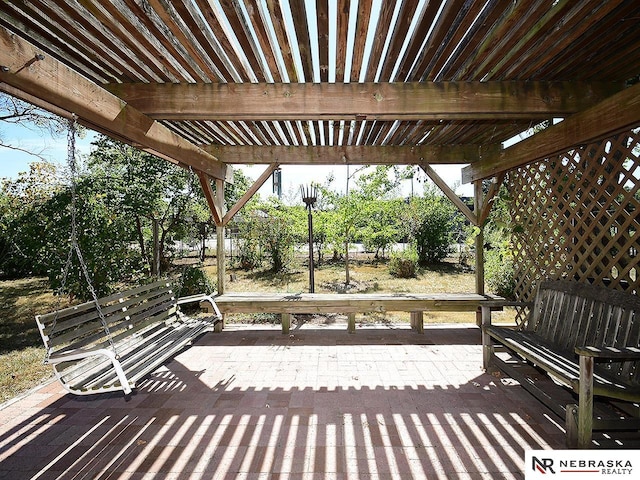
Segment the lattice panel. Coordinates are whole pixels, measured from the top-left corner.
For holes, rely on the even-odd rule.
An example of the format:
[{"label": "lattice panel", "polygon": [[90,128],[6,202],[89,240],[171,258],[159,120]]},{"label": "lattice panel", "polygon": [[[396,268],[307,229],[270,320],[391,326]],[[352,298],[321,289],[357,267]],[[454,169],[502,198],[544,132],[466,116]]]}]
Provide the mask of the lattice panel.
[{"label": "lattice panel", "polygon": [[[515,293],[519,300],[532,301],[540,279],[568,278],[636,293],[640,293],[640,270],[638,252],[640,242],[640,127],[628,133],[581,147],[561,155],[520,168],[509,173],[505,182],[511,194],[511,215],[514,227],[513,244],[517,283]],[[518,323],[525,323],[527,312],[523,311],[518,314]]]}]

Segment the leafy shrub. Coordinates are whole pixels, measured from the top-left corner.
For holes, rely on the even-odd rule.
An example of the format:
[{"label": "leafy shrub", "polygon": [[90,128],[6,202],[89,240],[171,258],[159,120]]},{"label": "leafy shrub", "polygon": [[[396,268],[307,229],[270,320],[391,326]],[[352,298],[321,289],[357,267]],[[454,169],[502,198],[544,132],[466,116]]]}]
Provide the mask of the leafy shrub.
[{"label": "leafy shrub", "polygon": [[513,259],[511,255],[499,250],[491,250],[485,254],[485,280],[491,293],[510,299],[513,299],[515,295],[515,273]]},{"label": "leafy shrub", "polygon": [[240,268],[246,271],[252,270],[258,267],[262,264],[262,256],[255,243],[245,240],[239,243],[240,244],[237,262],[239,267]]},{"label": "leafy shrub", "polygon": [[406,233],[417,250],[419,265],[425,265],[439,262],[445,259],[450,252],[454,231],[459,218],[454,205],[444,197],[425,191],[425,197],[413,197],[403,214]]},{"label": "leafy shrub", "polygon": [[212,278],[205,272],[198,267],[191,266],[187,266],[183,271],[182,275],[178,282],[176,287],[178,296],[182,297],[199,294],[206,293],[208,294],[214,292],[216,288],[216,284]]},{"label": "leafy shrub", "polygon": [[392,276],[399,278],[411,278],[415,277],[418,263],[418,256],[414,249],[392,254],[389,264],[389,271]]}]

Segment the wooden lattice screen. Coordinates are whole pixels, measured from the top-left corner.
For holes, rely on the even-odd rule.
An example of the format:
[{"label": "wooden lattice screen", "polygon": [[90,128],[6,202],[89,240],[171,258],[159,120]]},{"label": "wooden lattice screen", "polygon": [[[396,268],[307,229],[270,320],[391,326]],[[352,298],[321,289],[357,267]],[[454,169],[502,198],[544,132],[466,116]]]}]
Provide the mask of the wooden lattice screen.
[{"label": "wooden lattice screen", "polygon": [[[514,227],[514,255],[516,286],[515,291],[516,299],[531,302],[540,279],[570,278],[577,281],[603,285],[640,294],[640,270],[638,252],[640,243],[640,127],[627,133],[595,143],[581,146],[562,155],[534,163],[510,172],[505,181],[511,197],[511,216]],[[527,311],[518,311],[517,320],[522,325],[526,320]]]}]

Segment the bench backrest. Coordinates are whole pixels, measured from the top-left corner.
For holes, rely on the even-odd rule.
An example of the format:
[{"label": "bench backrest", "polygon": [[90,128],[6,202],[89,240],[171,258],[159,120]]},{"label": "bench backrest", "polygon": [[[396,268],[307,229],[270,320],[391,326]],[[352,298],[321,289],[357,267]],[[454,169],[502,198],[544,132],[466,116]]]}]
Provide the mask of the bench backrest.
[{"label": "bench backrest", "polygon": [[[112,341],[116,343],[122,338],[143,330],[160,322],[167,322],[174,319],[177,311],[176,298],[169,283],[164,280],[98,299],[98,303],[108,326]],[[43,315],[35,316],[45,347],[51,349],[51,353],[63,353],[70,350],[96,348],[110,348],[110,343],[94,301],[92,301]]]},{"label": "bench backrest", "polygon": [[[615,347],[640,346],[640,298],[632,294],[593,285],[564,280],[542,282],[537,293],[532,313],[527,328],[534,331],[544,339],[562,351],[573,352],[576,346]],[[635,362],[625,362],[619,361],[606,364],[606,371],[627,377],[635,376]]]}]

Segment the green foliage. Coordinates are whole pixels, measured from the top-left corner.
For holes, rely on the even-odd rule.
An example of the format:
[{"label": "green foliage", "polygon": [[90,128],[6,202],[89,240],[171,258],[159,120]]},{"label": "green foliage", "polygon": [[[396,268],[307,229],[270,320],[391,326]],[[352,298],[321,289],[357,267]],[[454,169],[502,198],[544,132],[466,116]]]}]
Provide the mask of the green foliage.
[{"label": "green foliage", "polygon": [[[163,264],[169,264],[173,242],[179,240],[188,241],[196,236],[199,240],[213,229],[207,228],[210,216],[197,178],[189,171],[105,137],[98,137],[93,151],[84,170],[80,158],[77,185],[76,223],[78,244],[98,295],[108,294],[115,285],[123,281],[134,281],[150,271],[152,250],[152,222],[158,222],[160,233],[158,246]],[[33,164],[30,171],[22,174],[15,180],[3,180],[0,185],[0,276],[22,277],[29,275],[48,275],[54,288],[59,286],[70,247],[71,217],[71,190],[52,165],[43,162]],[[86,299],[89,293],[75,251],[66,287],[69,294]],[[240,198],[249,182],[239,170],[234,173],[236,184],[224,192],[232,198]]]},{"label": "green foliage", "polygon": [[239,235],[238,250],[238,266],[246,271],[252,270],[259,267],[262,263],[263,258],[260,243],[260,237],[261,225],[265,220],[259,211],[249,209],[243,213],[241,221],[236,221]]},{"label": "green foliage", "polygon": [[[114,205],[108,195],[104,194],[105,188],[94,178],[89,176],[80,180],[77,185],[76,223],[78,232],[77,241],[84,263],[86,264],[91,283],[98,296],[109,295],[116,284],[137,279],[142,274],[140,253],[130,247],[134,237],[134,230],[125,217],[118,215]],[[71,246],[68,240],[71,230],[71,193],[69,189],[65,189],[49,201],[43,208],[43,216],[47,220],[42,224],[44,241],[43,250],[48,257],[48,275],[52,288],[58,289],[61,285],[65,265]],[[89,284],[83,274],[78,254],[74,250],[70,270],[66,279],[65,292],[85,300],[90,298]]]},{"label": "green foliage", "polygon": [[487,249],[485,256],[485,281],[490,292],[508,298],[514,298],[515,294],[514,290],[516,281],[515,267],[513,259],[512,234],[519,231],[521,227],[513,222],[510,215],[510,198],[507,190],[503,185],[494,199],[492,210],[484,230],[484,238]]},{"label": "green foliage", "polygon": [[397,192],[400,181],[406,176],[406,172],[401,172],[397,167],[383,166],[377,166],[373,171],[362,175],[357,179],[356,184],[358,189],[355,194],[358,205],[358,214],[355,222],[357,231],[356,236],[364,245],[367,250],[376,251],[376,258],[385,253],[398,239],[400,232],[400,221],[398,213],[401,209],[402,201],[397,198]]},{"label": "green foliage", "polygon": [[261,205],[262,211],[267,216],[262,218],[260,237],[261,243],[265,257],[270,261],[272,272],[282,272],[288,269],[293,258],[293,247],[296,241],[296,237],[294,228],[296,215],[292,209],[285,206],[274,198],[267,202]]},{"label": "green foliage", "polygon": [[216,288],[216,283],[208,274],[199,267],[195,266],[188,266],[183,269],[182,274],[176,286],[177,296],[182,297],[200,294],[210,294],[214,292]]},{"label": "green foliage", "polygon": [[376,252],[376,259],[380,256],[384,257],[387,250],[398,240],[400,232],[399,211],[401,211],[402,203],[400,199],[373,199],[364,202],[362,212],[364,221],[358,230],[359,237],[367,250]]},{"label": "green foliage", "polygon": [[385,166],[378,166],[372,171],[361,175],[356,181],[356,187],[352,189],[346,194],[341,194],[330,190],[328,185],[320,187],[321,197],[321,208],[332,213],[328,215],[324,232],[327,242],[333,244],[334,252],[343,251],[345,258],[345,271],[346,283],[350,282],[348,254],[349,244],[357,240],[363,242],[368,249],[375,250],[377,255],[382,254],[393,244],[397,241],[400,233],[398,213],[399,200],[393,198],[397,193],[397,188],[401,179],[401,174],[397,169]]},{"label": "green foliage", "polygon": [[403,214],[405,230],[416,250],[418,255],[418,261],[420,265],[436,263],[445,259],[450,252],[451,245],[454,241],[453,234],[460,220],[458,212],[453,204],[443,196],[436,194],[434,189],[429,190],[425,189],[425,195],[421,197],[413,197]]},{"label": "green foliage", "polygon": [[[2,188],[1,241],[4,251],[0,261],[0,269],[5,276],[20,277],[31,275],[47,275],[53,288],[61,287],[62,275],[70,251],[71,219],[71,190],[69,186],[63,186],[52,166],[47,164],[32,164],[30,172],[20,175],[15,181],[5,181]],[[113,284],[125,278],[130,279],[139,272],[139,256],[130,247],[134,232],[129,224],[119,215],[106,186],[99,178],[86,175],[78,179],[76,213],[77,241],[91,281],[98,295],[108,294]],[[83,299],[90,298],[89,286],[80,267],[78,253],[74,250],[65,287],[67,293]]]},{"label": "green foliage", "polygon": [[159,229],[159,243],[156,247],[160,252],[161,264],[167,264],[171,254],[171,247],[174,241],[193,237],[197,223],[209,219],[206,215],[207,208],[197,178],[188,171],[175,165],[129,146],[103,136],[93,143],[97,147],[92,153],[89,160],[89,165],[94,176],[110,186],[107,193],[112,198],[116,208],[126,216],[135,228],[137,244],[141,254],[151,269],[153,247],[151,231],[153,222],[157,222]]},{"label": "green foliage", "polygon": [[332,229],[335,222],[335,212],[332,210],[318,210],[313,212],[313,239],[314,249],[317,254],[317,265],[320,265],[324,259],[324,254],[327,252],[331,236]]},{"label": "green foliage", "polygon": [[255,202],[244,207],[241,221],[237,222],[240,238],[238,259],[240,268],[247,270],[259,267],[264,259],[269,262],[271,271],[276,272],[283,272],[289,269],[293,256],[293,246],[302,241],[302,227],[306,228],[304,209],[297,207],[287,207],[274,197],[264,202],[259,203]]},{"label": "green foliage", "polygon": [[514,291],[515,287],[515,274],[513,261],[513,257],[505,250],[491,250],[485,253],[485,279],[490,292],[509,299],[513,299],[515,295]]},{"label": "green foliage", "polygon": [[415,278],[418,265],[418,256],[416,251],[412,248],[405,251],[392,253],[389,263],[389,271],[391,275],[397,278]]},{"label": "green foliage", "polygon": [[44,162],[38,162],[30,165],[30,172],[23,172],[14,180],[3,179],[0,189],[0,276],[14,278],[35,275],[43,275],[47,273],[47,264],[49,256],[44,249],[43,225],[48,222],[43,207],[62,190],[62,183],[54,165]]}]

